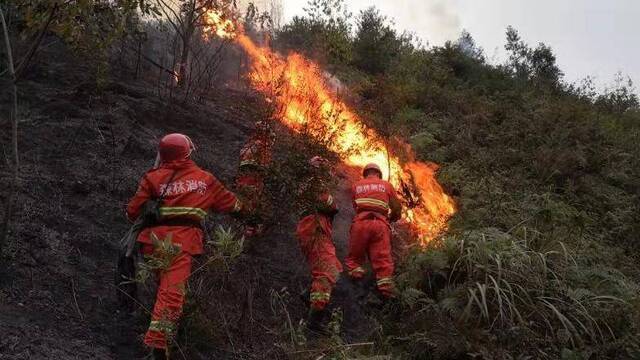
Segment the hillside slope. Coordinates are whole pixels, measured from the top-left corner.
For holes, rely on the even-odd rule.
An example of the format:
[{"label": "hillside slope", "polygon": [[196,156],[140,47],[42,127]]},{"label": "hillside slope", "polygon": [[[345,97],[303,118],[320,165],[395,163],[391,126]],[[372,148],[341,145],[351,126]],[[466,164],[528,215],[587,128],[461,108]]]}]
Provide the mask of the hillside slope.
[{"label": "hillside slope", "polygon": [[[92,91],[91,79],[70,59],[36,65],[31,76],[20,85],[20,110],[21,187],[10,239],[4,251],[0,291],[0,359],[132,359],[146,356],[140,342],[148,321],[143,309],[131,315],[119,313],[114,301],[113,270],[118,241],[127,228],[122,209],[134,191],[140,176],[153,162],[157,140],[165,133],[180,131],[189,134],[198,146],[195,161],[230,185],[236,170],[238,153],[254,122],[260,117],[260,100],[250,94],[227,92],[198,105],[183,106],[158,98],[151,84],[121,80],[110,84],[100,93]],[[292,235],[292,219],[281,219],[281,223],[251,249],[252,255],[245,255],[226,273],[201,272],[190,284],[196,293],[203,283],[217,287],[215,293],[195,295],[186,310],[205,313],[206,327],[201,323],[188,328],[210,331],[201,340],[184,335],[183,352],[187,358],[196,358],[201,353],[209,356],[235,358],[277,356],[280,350],[272,346],[279,335],[281,318],[270,310],[271,292],[289,288],[291,294],[297,294],[306,283],[304,263]],[[303,303],[294,296],[287,298],[296,321],[303,313]],[[151,303],[151,289],[142,298],[148,308]],[[3,91],[0,103],[4,109],[10,98]],[[2,144],[9,144],[9,133],[2,133]],[[193,302],[205,300],[203,306],[191,306]],[[3,163],[2,177],[9,172]],[[65,53],[59,49],[52,51],[57,55]]]}]

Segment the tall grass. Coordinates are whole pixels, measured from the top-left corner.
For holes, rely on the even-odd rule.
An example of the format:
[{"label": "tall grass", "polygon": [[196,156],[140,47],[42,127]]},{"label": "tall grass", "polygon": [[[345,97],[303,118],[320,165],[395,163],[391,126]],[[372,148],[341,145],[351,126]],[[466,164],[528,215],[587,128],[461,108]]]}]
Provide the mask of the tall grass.
[{"label": "tall grass", "polygon": [[[484,334],[494,334],[496,343],[501,343],[501,335],[510,341],[501,345],[524,353],[528,351],[539,354],[535,348],[549,348],[548,352],[559,354],[564,349],[606,348],[619,340],[634,341],[635,327],[630,325],[638,313],[638,286],[618,272],[607,269],[582,265],[576,258],[573,251],[560,241],[545,244],[545,249],[536,249],[524,228],[516,232],[526,236],[520,237],[491,228],[480,231],[470,231],[458,236],[447,237],[425,252],[416,252],[404,265],[399,279],[403,289],[403,302],[412,313],[437,312],[452,319],[460,331],[469,335],[479,330]],[[432,302],[426,298],[428,282],[438,273],[447,277],[444,286]]]}]

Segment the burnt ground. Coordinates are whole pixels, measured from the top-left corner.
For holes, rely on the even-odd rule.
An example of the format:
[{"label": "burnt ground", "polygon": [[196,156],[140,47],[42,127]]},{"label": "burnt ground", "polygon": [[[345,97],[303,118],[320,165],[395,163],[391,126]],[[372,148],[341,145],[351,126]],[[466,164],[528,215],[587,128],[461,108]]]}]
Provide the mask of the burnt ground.
[{"label": "burnt ground", "polygon": [[[144,309],[151,307],[153,288],[143,291],[140,309],[131,314],[119,311],[114,297],[113,271],[119,240],[128,227],[123,214],[124,205],[135,190],[138,179],[152,164],[158,139],[167,132],[183,132],[191,136],[199,148],[194,160],[230,185],[236,170],[238,152],[251,129],[251,124],[263,116],[261,99],[254,94],[227,90],[197,104],[186,105],[158,96],[152,84],[123,79],[109,84],[97,93],[86,70],[71,59],[60,60],[45,56],[46,65],[36,63],[27,79],[20,83],[20,140],[21,166],[19,195],[8,242],[4,247],[0,273],[0,359],[141,359],[148,355],[140,342],[149,320]],[[307,269],[293,234],[295,223],[293,218],[281,217],[264,236],[254,241],[250,249],[226,269],[219,268],[199,272],[190,282],[190,300],[186,308],[177,358],[269,358],[304,357],[305,352],[290,354],[298,346],[290,331],[304,316],[306,309],[298,295],[308,284]],[[347,340],[365,339],[373,327],[365,322],[362,310],[353,307],[346,310]],[[10,94],[3,90],[0,94],[0,112],[3,117],[1,138],[5,159],[9,156],[9,124],[4,117],[8,113]],[[339,255],[344,256],[350,216],[349,211],[343,211],[335,223]],[[350,285],[342,280],[336,299],[338,306],[345,307],[354,294]],[[9,182],[9,168],[4,160],[0,169],[2,185]],[[351,205],[344,190],[338,197],[344,209]],[[0,200],[6,201],[7,185],[0,186]],[[216,217],[211,220],[211,228],[220,220]]]}]

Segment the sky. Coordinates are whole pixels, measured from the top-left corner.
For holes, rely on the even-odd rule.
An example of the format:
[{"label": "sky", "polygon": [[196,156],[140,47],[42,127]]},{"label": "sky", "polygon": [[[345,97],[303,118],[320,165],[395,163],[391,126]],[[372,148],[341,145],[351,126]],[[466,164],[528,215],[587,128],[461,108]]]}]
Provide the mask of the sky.
[{"label": "sky", "polygon": [[[418,0],[347,0],[348,9],[354,14],[370,6],[375,6],[385,15],[393,20],[398,30],[412,32],[429,45],[440,45],[449,40],[455,40],[463,29],[469,31],[492,63],[502,63],[506,57],[504,49],[506,27],[512,25],[518,30],[523,40],[534,48],[540,41],[552,47],[567,81],[574,82],[592,75],[600,90],[612,85],[617,72],[631,77],[637,85],[636,92],[640,86],[640,0]],[[303,15],[307,0],[282,0],[284,5],[285,22],[296,15]]]}]

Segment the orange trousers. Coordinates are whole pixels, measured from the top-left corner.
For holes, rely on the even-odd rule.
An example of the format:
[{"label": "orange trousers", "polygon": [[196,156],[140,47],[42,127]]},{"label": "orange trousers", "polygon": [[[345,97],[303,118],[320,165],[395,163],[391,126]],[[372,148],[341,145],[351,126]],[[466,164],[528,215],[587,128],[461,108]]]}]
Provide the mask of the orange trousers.
[{"label": "orange trousers", "polygon": [[159,280],[155,304],[152,313],[150,325],[144,338],[144,342],[148,347],[166,349],[175,334],[177,330],[178,323],[182,314],[186,291],[186,283],[191,273],[192,263],[192,258],[190,254],[181,251],[173,260],[169,268],[162,270],[158,272]]},{"label": "orange trousers", "polygon": [[391,232],[388,222],[378,217],[370,216],[359,214],[352,224],[350,231],[349,252],[345,260],[345,264],[351,278],[356,279],[362,279],[366,273],[363,267],[367,255],[377,279],[377,286],[381,294],[386,297],[395,297],[395,286],[393,280],[394,265],[392,256],[391,241]]},{"label": "orange trousers", "polygon": [[301,220],[298,224],[296,233],[298,238],[301,249],[310,267],[312,280],[310,294],[310,305],[313,310],[323,310],[330,301],[332,291],[342,270],[342,266],[336,255],[335,247],[332,241],[332,234],[330,221],[325,216],[319,215],[309,215]]}]

